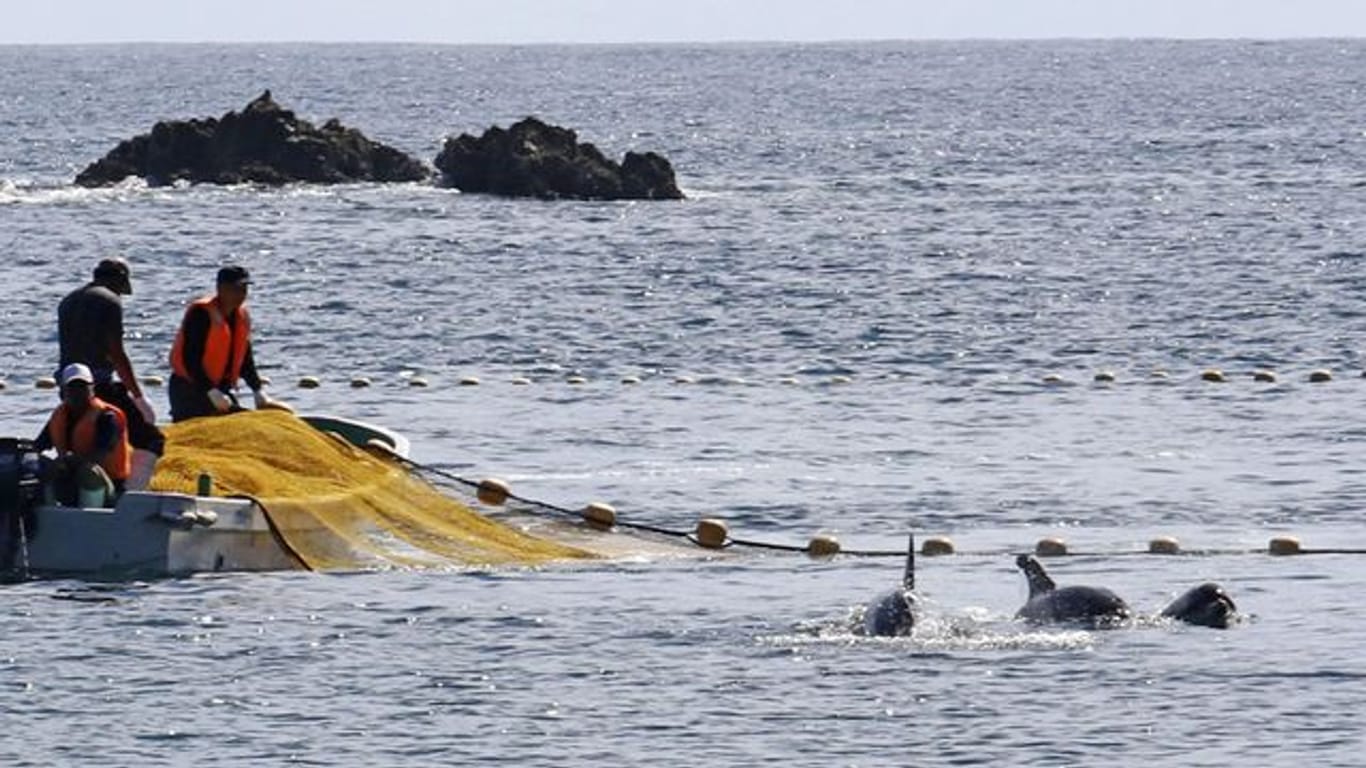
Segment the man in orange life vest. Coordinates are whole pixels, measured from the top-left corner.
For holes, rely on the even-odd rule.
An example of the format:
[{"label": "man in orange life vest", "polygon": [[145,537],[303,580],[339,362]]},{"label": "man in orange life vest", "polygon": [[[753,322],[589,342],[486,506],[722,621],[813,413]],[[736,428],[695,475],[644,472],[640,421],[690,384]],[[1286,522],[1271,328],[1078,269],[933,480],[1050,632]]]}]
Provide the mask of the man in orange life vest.
[{"label": "man in orange life vest", "polygon": [[215,294],[198,298],[188,306],[171,350],[170,363],[173,372],[168,388],[173,422],[243,410],[232,391],[239,379],[244,380],[253,392],[255,407],[282,406],[269,398],[262,390],[262,382],[257,372],[251,346],[251,320],[245,304],[251,279],[247,270],[240,266],[225,266],[218,271]]},{"label": "man in orange life vest", "polygon": [[94,376],[86,365],[72,362],[61,371],[62,401],[53,412],[47,424],[34,445],[39,451],[56,448],[59,457],[47,465],[45,476],[53,485],[57,498],[65,503],[74,503],[76,486],[106,488],[106,495],[121,493],[130,474],[132,450],[128,441],[128,428],[125,414],[117,407],[103,401],[93,394]]}]

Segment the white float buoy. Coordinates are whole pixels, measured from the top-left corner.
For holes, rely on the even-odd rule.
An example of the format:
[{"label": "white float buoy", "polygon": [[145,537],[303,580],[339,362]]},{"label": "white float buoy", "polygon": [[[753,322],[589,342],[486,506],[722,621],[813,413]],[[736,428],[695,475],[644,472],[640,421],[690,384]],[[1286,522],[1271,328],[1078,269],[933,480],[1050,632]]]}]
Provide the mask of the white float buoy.
[{"label": "white float buoy", "polygon": [[1314,383],[1322,383],[1332,381],[1333,377],[1331,371],[1324,369],[1315,369],[1308,374],[1308,381]]},{"label": "white float buoy", "polygon": [[1116,380],[1116,375],[1113,371],[1107,370],[1101,370],[1094,375],[1093,380],[1098,383],[1114,383]]},{"label": "white float buoy", "polygon": [[1207,369],[1201,372],[1201,376],[1202,380],[1213,383],[1222,383],[1226,382],[1226,378],[1223,372],[1218,369]]},{"label": "white float buoy", "polygon": [[841,551],[841,546],[837,538],[832,535],[824,534],[819,534],[812,537],[808,543],[807,548],[808,555],[812,557],[830,557],[836,555]]},{"label": "white float buoy", "polygon": [[640,377],[632,375],[628,375],[621,378],[621,384],[626,385],[636,385],[641,383]]},{"label": "white float buoy", "polygon": [[698,522],[695,531],[696,540],[699,545],[711,549],[719,549],[724,547],[729,537],[727,524],[723,520],[712,518],[704,518]]},{"label": "white float buoy", "polygon": [[582,512],[583,519],[593,527],[603,530],[609,530],[615,525],[616,515],[614,507],[602,502],[592,502],[586,506]]},{"label": "white float buoy", "polygon": [[1293,536],[1279,536],[1271,539],[1268,545],[1268,552],[1272,555],[1295,555],[1300,554],[1302,550],[1299,539]]},{"label": "white float buoy", "polygon": [[351,378],[350,382],[350,386],[357,389],[362,388],[366,388],[370,386],[372,382],[368,377],[360,376]]},{"label": "white float buoy", "polygon": [[408,383],[410,387],[428,387],[429,383],[427,379],[419,376],[415,376],[409,379]]},{"label": "white float buoy", "polygon": [[695,379],[691,377],[681,375],[674,378],[674,383],[682,385],[695,383]]},{"label": "white float buoy", "polygon": [[956,547],[953,541],[946,537],[929,537],[922,541],[921,548],[921,554],[928,556],[934,556],[951,555],[956,552]]},{"label": "white float buoy", "polygon": [[1176,538],[1169,536],[1159,536],[1154,538],[1149,542],[1148,551],[1151,554],[1159,554],[1170,555],[1179,554],[1181,549],[1179,542]]},{"label": "white float buoy", "polygon": [[1062,375],[1055,373],[1051,373],[1044,376],[1043,375],[1042,382],[1047,385],[1059,385],[1065,383],[1065,379]]},{"label": "white float buoy", "polygon": [[529,385],[532,383],[530,379],[525,377],[515,377],[511,380],[511,384],[518,386],[524,386]]},{"label": "white float buoy", "polygon": [[1068,547],[1066,543],[1062,538],[1056,537],[1047,537],[1039,540],[1036,544],[1035,553],[1040,556],[1062,556],[1068,554]]},{"label": "white float buoy", "polygon": [[460,386],[479,386],[481,382],[476,376],[466,376],[461,378],[458,382]]},{"label": "white float buoy", "polygon": [[[147,375],[140,378],[141,383],[146,386],[153,387],[159,387],[164,385],[164,378],[159,375]],[[263,380],[263,386],[265,383]]]},{"label": "white float buoy", "polygon": [[302,376],[298,382],[298,386],[303,389],[311,389],[320,387],[321,382],[319,378],[315,376]]},{"label": "white float buoy", "polygon": [[1262,383],[1275,383],[1277,380],[1277,376],[1274,371],[1273,371],[1263,369],[1254,371],[1252,375],[1254,381]]},{"label": "white float buoy", "polygon": [[53,377],[41,377],[35,380],[35,386],[37,389],[46,390],[56,389],[58,385],[56,381]]},{"label": "white float buoy", "polygon": [[570,376],[565,379],[566,383],[572,386],[586,385],[587,381],[586,377],[574,375],[576,376]]},{"label": "white float buoy", "polygon": [[478,483],[476,496],[480,502],[492,506],[502,506],[510,496],[510,491],[508,485],[500,479],[494,478],[485,478]]}]

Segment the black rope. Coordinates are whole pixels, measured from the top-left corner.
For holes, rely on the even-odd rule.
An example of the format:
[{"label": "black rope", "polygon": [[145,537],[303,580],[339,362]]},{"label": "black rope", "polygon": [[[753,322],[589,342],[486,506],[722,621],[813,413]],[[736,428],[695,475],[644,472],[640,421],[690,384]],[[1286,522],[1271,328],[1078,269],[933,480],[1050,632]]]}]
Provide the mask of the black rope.
[{"label": "black rope", "polygon": [[[807,554],[810,550],[810,545],[783,544],[749,539],[728,538],[726,547],[734,546],[773,551],[800,553]],[[906,550],[854,549],[840,549],[837,554],[852,557],[867,557],[871,558],[888,557],[906,557]],[[691,534],[684,534],[690,539],[695,541],[695,537]]]},{"label": "black rope", "polygon": [[[743,547],[773,551],[790,552],[807,552],[807,546],[791,545],[752,540],[732,538],[728,538],[726,547]],[[693,538],[690,533],[688,537]]]},{"label": "black rope", "polygon": [[[692,532],[616,519],[614,526],[687,540],[703,547]],[[800,553],[808,552],[808,545],[790,545],[756,540],[729,538],[722,548],[743,547],[763,550]],[[480,486],[479,482],[464,478],[434,466],[422,464],[408,458],[395,456],[399,460],[415,469],[435,474],[477,490]],[[522,497],[509,490],[507,494],[509,498],[531,506],[549,510],[574,519],[582,519],[581,513],[548,502]],[[840,554],[857,557],[901,557],[905,555],[905,550],[841,550]]]},{"label": "black rope", "polygon": [[[1278,556],[1315,555],[1366,555],[1366,548],[1304,548],[1288,553],[1273,553],[1267,548],[1230,549],[1185,549],[1171,553],[1160,553],[1144,550],[1113,552],[1096,552],[1074,551],[1053,557],[1120,557],[1131,556],[1182,557],[1257,554],[1274,554]],[[436,466],[423,464],[407,457],[385,451],[385,455],[415,470],[432,474],[468,487],[477,491],[482,483],[459,476]],[[810,551],[809,545],[784,544],[758,540],[728,537],[722,548],[740,547],[761,550],[804,554]],[[687,540],[699,546],[703,546],[692,532],[615,519],[614,526]],[[506,497],[532,507],[550,511],[578,521],[584,517],[580,512],[551,503],[523,497],[508,490]],[[836,553],[846,557],[881,558],[905,558],[911,553],[906,549],[841,549]],[[998,557],[1019,554],[1018,548],[967,552],[956,551],[951,554],[964,557]]]},{"label": "black rope", "polygon": [[[435,466],[423,464],[405,457],[395,456],[396,459],[416,470],[431,473],[478,490],[481,483],[459,476]],[[508,490],[507,494],[508,498],[530,506],[545,509],[580,521],[583,517],[581,513],[552,503],[526,498]],[[614,521],[615,526],[680,538],[691,538],[690,533],[648,524],[618,520]]]},{"label": "black rope", "polygon": [[[722,548],[741,547],[763,550],[796,553],[808,553],[808,545],[793,545],[729,537]],[[614,526],[687,540],[702,547],[692,532],[615,519]],[[481,483],[457,475],[432,465],[426,465],[406,457],[394,455],[395,459],[418,471],[431,473],[477,490]],[[507,494],[509,498],[531,506],[549,510],[574,519],[582,519],[581,513],[548,502],[522,497],[509,490]],[[854,557],[905,557],[906,550],[842,550],[838,554]]]}]

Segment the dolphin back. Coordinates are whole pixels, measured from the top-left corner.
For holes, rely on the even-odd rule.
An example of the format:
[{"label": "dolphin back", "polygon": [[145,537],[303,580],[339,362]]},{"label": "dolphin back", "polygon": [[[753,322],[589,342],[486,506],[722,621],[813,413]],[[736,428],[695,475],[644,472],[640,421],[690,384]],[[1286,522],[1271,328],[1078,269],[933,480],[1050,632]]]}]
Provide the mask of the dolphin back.
[{"label": "dolphin back", "polygon": [[1069,586],[1056,589],[1030,599],[1018,612],[1017,616],[1036,623],[1061,622],[1107,622],[1123,620],[1133,615],[1127,603],[1110,589],[1086,586]]},{"label": "dolphin back", "polygon": [[909,636],[914,625],[913,596],[907,590],[898,588],[890,591],[880,596],[867,605],[864,615],[864,630],[866,635],[881,637]]},{"label": "dolphin back", "polygon": [[1039,561],[1032,555],[1020,554],[1015,562],[1027,578],[1030,592],[1028,601],[1017,613],[1017,617],[1038,623],[1079,621],[1086,622],[1114,621],[1128,618],[1131,614],[1129,607],[1121,598],[1109,589],[1086,586],[1073,586],[1058,588]]}]

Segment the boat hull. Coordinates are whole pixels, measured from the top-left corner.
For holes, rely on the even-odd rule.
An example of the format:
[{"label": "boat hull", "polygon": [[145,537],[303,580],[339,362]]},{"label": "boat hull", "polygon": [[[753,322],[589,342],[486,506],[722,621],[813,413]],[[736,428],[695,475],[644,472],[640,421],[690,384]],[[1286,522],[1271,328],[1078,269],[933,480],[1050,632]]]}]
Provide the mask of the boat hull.
[{"label": "boat hull", "polygon": [[20,576],[95,576],[112,579],[163,577],[209,572],[297,569],[300,565],[277,540],[258,504],[246,499],[196,497],[169,493],[130,492],[123,494],[113,508],[91,508],[44,505],[35,508],[31,517],[33,531],[27,531],[13,566]]},{"label": "boat hull", "polygon": [[[152,578],[227,571],[273,571],[305,568],[275,533],[268,517],[259,504],[250,499],[196,496],[175,493],[132,491],[122,494],[112,508],[71,506],[43,503],[36,478],[37,457],[28,441],[6,438],[0,440],[0,505],[5,513],[4,568],[10,578],[69,576],[101,580]],[[409,446],[402,436],[381,427],[333,416],[309,415],[300,417],[316,428],[360,447],[379,447],[402,457]]]}]

